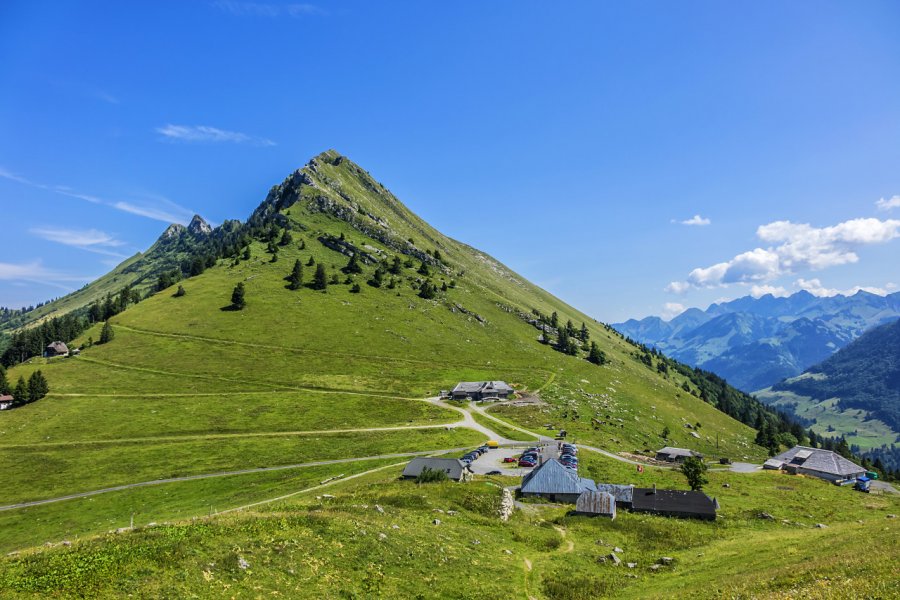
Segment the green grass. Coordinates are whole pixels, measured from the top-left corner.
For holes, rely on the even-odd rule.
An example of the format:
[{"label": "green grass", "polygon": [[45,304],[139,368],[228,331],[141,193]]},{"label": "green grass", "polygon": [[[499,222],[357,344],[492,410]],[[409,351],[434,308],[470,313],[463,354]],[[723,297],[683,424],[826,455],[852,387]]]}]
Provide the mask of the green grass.
[{"label": "green grass", "polygon": [[502,423],[486,417],[478,412],[471,410],[471,414],[475,421],[481,425],[487,427],[507,439],[518,441],[536,441],[536,437],[530,435],[507,426]]},{"label": "green grass", "polygon": [[[898,520],[886,518],[900,507],[897,498],[861,494],[816,480],[770,472],[747,474],[711,473],[709,488],[723,505],[719,521],[710,523],[620,512],[615,521],[567,516],[565,508],[535,505],[503,524],[496,516],[500,488],[489,482],[423,484],[397,481],[398,467],[331,486],[332,499],[313,491],[251,511],[109,535],[0,559],[0,585],[13,597],[75,596],[119,597],[130,593],[154,597],[228,596],[488,598],[533,597],[542,599],[624,597],[845,597],[849,589],[856,597],[892,597],[900,593],[900,583],[889,575],[900,553]],[[638,563],[634,570],[597,562],[618,546],[623,561]],[[674,558],[674,564],[654,572],[650,568],[662,555]],[[596,468],[614,473],[620,466],[598,456]],[[762,509],[775,515],[775,521],[756,518]],[[813,527],[821,521],[828,529]]]}]

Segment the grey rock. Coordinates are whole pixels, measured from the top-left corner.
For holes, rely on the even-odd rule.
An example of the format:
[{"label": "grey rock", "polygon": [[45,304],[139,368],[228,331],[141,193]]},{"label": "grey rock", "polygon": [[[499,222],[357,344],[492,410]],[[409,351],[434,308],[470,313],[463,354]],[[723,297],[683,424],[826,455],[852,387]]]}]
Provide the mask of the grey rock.
[{"label": "grey rock", "polygon": [[821,523],[817,523],[815,526],[815,528],[823,529],[829,527],[826,525]]},{"label": "grey rock", "polygon": [[657,564],[655,564],[650,566],[650,570],[653,571],[657,571],[660,569],[661,565]]},{"label": "grey rock", "polygon": [[627,563],[626,562],[626,566],[631,569],[635,568],[637,565],[637,563],[631,562]]},{"label": "grey rock", "polygon": [[434,519],[432,523],[435,525],[440,525],[441,523],[442,522],[438,519]]},{"label": "grey rock", "polygon": [[613,550],[613,552],[618,553],[623,553],[624,551],[624,550],[618,547],[615,547]]},{"label": "grey rock", "polygon": [[613,552],[608,555],[609,560],[616,566],[619,566],[622,562],[620,558]]},{"label": "grey rock", "polygon": [[383,533],[379,533],[378,535],[378,539],[381,540],[385,540],[387,539],[387,535]]},{"label": "grey rock", "polygon": [[375,510],[379,513],[384,514],[385,511],[384,510],[380,505],[376,504],[375,506]]},{"label": "grey rock", "polygon": [[674,560],[672,557],[667,557],[665,556],[660,558],[658,562],[660,565],[664,565],[668,566],[673,564]]},{"label": "grey rock", "polygon": [[244,570],[249,569],[250,565],[248,561],[242,557],[238,557],[238,565],[240,569]]},{"label": "grey rock", "polygon": [[758,516],[758,518],[766,520],[774,520],[775,518],[774,516],[766,512],[761,512]]}]

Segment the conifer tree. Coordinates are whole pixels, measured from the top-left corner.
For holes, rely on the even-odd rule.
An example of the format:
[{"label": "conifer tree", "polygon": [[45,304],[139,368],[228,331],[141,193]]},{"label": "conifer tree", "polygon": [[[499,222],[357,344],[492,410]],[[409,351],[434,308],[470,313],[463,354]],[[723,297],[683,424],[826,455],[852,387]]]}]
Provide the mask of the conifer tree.
[{"label": "conifer tree", "polygon": [[362,273],[362,269],[358,262],[358,258],[355,252],[350,258],[347,265],[341,269],[346,274],[357,274]]},{"label": "conifer tree", "polygon": [[446,281],[442,282],[441,290],[442,292],[446,292],[448,289],[448,287]]},{"label": "conifer tree", "polygon": [[555,311],[551,314],[550,325],[554,328],[558,328],[559,324],[558,313]]},{"label": "conifer tree", "polygon": [[231,297],[231,308],[234,310],[241,310],[246,307],[245,294],[245,289],[243,283],[239,282],[233,290]]},{"label": "conifer tree", "polygon": [[13,403],[18,406],[27,403],[29,398],[28,387],[23,376],[20,376],[14,389],[13,390]]},{"label": "conifer tree", "polygon": [[361,288],[359,284],[358,283],[354,283],[350,289],[350,293],[359,293],[361,292]]},{"label": "conifer tree", "polygon": [[246,261],[251,259],[251,250],[249,246],[247,246],[244,250],[243,252],[242,259]]},{"label": "conifer tree", "polygon": [[9,382],[7,376],[6,370],[3,365],[0,365],[0,395],[6,395],[10,394],[11,390]]},{"label": "conifer tree", "polygon": [[324,265],[318,263],[315,273],[313,283],[313,289],[320,290],[325,290],[328,284],[327,279],[327,274]]},{"label": "conifer tree", "polygon": [[376,268],[376,269],[371,279],[367,283],[373,287],[380,288],[383,284],[384,273],[383,268],[380,266]]},{"label": "conifer tree", "polygon": [[586,325],[586,323],[582,322],[581,327],[579,338],[585,343],[589,341],[590,335]]},{"label": "conifer tree", "polygon": [[305,250],[306,247],[305,240],[301,239],[299,246],[300,251],[301,250]]},{"label": "conifer tree", "polygon": [[592,341],[591,344],[589,354],[587,359],[588,361],[597,365],[604,365],[607,361],[605,354],[602,350],[600,350],[596,343]]},{"label": "conifer tree", "polygon": [[49,392],[49,387],[46,379],[40,370],[37,370],[30,376],[27,384],[28,392],[28,402],[34,402],[44,397]]},{"label": "conifer tree", "polygon": [[399,256],[394,256],[392,262],[391,266],[389,268],[389,272],[394,275],[399,275],[401,271],[401,262]]},{"label": "conifer tree", "polygon": [[186,292],[182,285],[179,285],[174,295],[174,297],[182,297],[186,295]]},{"label": "conifer tree", "polygon": [[429,268],[427,264],[423,261],[420,265],[419,269],[417,271],[418,274],[425,276],[429,276],[431,273]]},{"label": "conifer tree", "polygon": [[282,235],[280,240],[279,245],[283,246],[287,246],[293,242],[293,236],[289,230],[285,229]]},{"label": "conifer tree", "polygon": [[430,281],[426,281],[421,285],[418,297],[425,299],[432,299],[436,297],[437,289]]},{"label": "conifer tree", "polygon": [[300,260],[297,259],[290,274],[287,279],[288,281],[288,289],[293,290],[297,290],[301,288],[302,284],[302,268]]},{"label": "conifer tree", "polygon": [[98,344],[104,344],[110,342],[114,337],[115,333],[109,321],[107,320],[102,328],[100,338]]},{"label": "conifer tree", "polygon": [[307,260],[306,266],[310,267],[316,265],[316,262],[312,255],[309,259],[308,262]]}]

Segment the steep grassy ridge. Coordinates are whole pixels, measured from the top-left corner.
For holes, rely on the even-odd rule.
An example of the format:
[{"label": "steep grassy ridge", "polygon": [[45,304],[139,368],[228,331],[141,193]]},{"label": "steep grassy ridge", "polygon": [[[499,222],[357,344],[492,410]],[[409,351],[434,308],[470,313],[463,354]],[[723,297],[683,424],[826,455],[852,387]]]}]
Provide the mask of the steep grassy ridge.
[{"label": "steep grassy ridge", "polygon": [[[488,256],[444,236],[416,217],[359,167],[331,151],[320,156],[272,190],[246,226],[258,239],[249,245],[250,259],[224,258],[200,275],[181,282],[187,293],[182,298],[165,289],[113,318],[114,341],[84,349],[78,358],[30,361],[11,370],[12,379],[40,368],[51,383],[51,394],[39,402],[0,414],[0,456],[5,466],[1,503],[34,500],[163,477],[302,463],[331,458],[362,458],[394,452],[448,449],[478,444],[485,436],[465,429],[417,428],[455,423],[460,416],[426,405],[420,400],[462,380],[505,379],[523,391],[540,389],[546,405],[504,413],[536,430],[546,423],[569,429],[576,439],[615,451],[655,448],[669,443],[693,447],[708,454],[761,459],[765,452],[751,443],[756,433],[681,388],[692,386],[677,372],[664,376],[634,358],[635,348],[585,315],[525,281]],[[537,342],[539,331],[527,322],[533,308],[586,327],[611,362],[600,367]],[[342,283],[321,290],[287,290],[285,278],[298,258],[305,266],[312,259]],[[390,266],[394,255],[413,262],[395,275],[387,274],[381,289],[366,285],[377,265],[362,260],[362,274],[341,274],[349,256],[327,246],[362,253]],[[190,505],[203,515],[212,502],[179,484],[170,488],[173,510],[153,512],[154,521],[187,515]],[[106,517],[78,521],[85,502],[55,505],[54,522],[65,522],[68,505],[80,533],[107,528]],[[33,508],[3,515],[16,531],[26,531]],[[225,310],[238,282],[245,285],[247,306],[241,311]],[[424,280],[448,288],[427,301],[417,295]],[[279,248],[274,263],[265,237],[277,245],[282,230],[290,229],[294,240]],[[103,501],[128,513],[129,498],[115,494]],[[333,432],[337,430],[414,426],[410,430]],[[97,325],[74,343],[100,338]],[[698,439],[683,424],[703,424]],[[315,267],[303,266],[305,283],[312,280]],[[34,535],[20,538],[21,545],[35,543]],[[53,540],[52,527],[37,529]],[[665,427],[671,432],[667,441],[659,435]],[[431,275],[418,273],[423,262]]]}]

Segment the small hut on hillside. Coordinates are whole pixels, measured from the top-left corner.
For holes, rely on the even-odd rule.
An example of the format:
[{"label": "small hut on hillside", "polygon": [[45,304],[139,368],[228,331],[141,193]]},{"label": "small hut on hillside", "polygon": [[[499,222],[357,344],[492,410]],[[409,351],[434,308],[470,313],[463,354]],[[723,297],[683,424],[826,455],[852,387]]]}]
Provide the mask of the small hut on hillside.
[{"label": "small hut on hillside", "polygon": [[47,345],[45,349],[45,356],[49,358],[57,356],[65,356],[69,354],[69,350],[66,344],[61,341],[55,341]]}]

